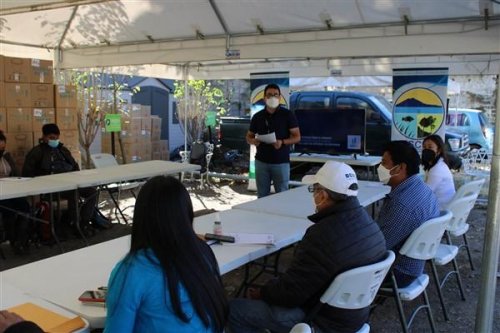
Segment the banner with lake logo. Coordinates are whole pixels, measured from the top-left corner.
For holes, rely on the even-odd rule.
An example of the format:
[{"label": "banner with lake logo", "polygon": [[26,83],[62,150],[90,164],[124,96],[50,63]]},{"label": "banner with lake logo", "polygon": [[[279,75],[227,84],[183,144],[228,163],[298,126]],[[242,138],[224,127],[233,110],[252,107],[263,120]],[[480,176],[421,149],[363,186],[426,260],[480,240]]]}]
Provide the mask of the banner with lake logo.
[{"label": "banner with lake logo", "polygon": [[410,142],[421,152],[422,139],[432,134],[440,135],[444,141],[445,129],[448,76],[448,68],[410,68],[408,69],[393,69],[393,121],[391,135],[391,140],[406,140]]},{"label": "banner with lake logo", "polygon": [[[272,83],[277,84],[280,88],[281,95],[280,102],[284,107],[289,108],[289,72],[268,72],[264,73],[250,73],[251,107],[251,116],[265,107],[264,94],[264,90],[267,85]],[[255,161],[256,147],[251,144],[250,149],[249,182],[248,189],[254,191],[256,190],[255,175]],[[271,190],[273,190],[272,186]]]}]

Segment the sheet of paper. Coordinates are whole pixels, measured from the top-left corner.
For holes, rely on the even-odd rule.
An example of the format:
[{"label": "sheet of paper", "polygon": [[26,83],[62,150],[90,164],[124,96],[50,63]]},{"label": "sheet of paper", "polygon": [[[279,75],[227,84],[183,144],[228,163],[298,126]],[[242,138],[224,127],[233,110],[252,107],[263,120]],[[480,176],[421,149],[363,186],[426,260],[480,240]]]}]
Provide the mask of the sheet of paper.
[{"label": "sheet of paper", "polygon": [[257,233],[225,233],[225,235],[232,236],[235,238],[235,244],[260,244],[271,245],[275,242],[273,234]]},{"label": "sheet of paper", "polygon": [[25,319],[32,321],[39,325],[45,332],[72,332],[77,329],[82,328],[86,325],[81,318],[77,317],[72,319],[58,314],[52,311],[31,303],[25,303],[23,304],[7,309],[8,310],[19,315]]},{"label": "sheet of paper", "polygon": [[256,138],[261,142],[271,144],[276,142],[276,137],[275,132],[271,132],[273,133],[265,134],[256,134]]}]

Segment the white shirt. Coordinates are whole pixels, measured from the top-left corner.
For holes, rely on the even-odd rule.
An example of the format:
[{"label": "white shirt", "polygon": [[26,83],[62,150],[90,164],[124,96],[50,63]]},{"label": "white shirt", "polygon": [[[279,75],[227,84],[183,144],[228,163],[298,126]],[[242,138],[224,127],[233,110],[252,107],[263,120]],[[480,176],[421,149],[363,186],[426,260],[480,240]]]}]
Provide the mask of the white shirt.
[{"label": "white shirt", "polygon": [[439,158],[438,162],[429,170],[425,172],[425,183],[431,188],[433,192],[437,197],[440,208],[442,209],[450,202],[453,197],[455,193],[455,188],[451,171],[442,158]]}]

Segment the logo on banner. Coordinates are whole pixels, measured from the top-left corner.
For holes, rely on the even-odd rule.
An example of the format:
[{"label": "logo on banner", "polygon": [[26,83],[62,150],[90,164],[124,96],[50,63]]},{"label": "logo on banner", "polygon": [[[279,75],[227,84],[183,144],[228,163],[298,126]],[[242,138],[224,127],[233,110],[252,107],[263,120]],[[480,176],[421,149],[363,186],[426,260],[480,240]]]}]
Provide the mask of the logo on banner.
[{"label": "logo on banner", "polygon": [[420,87],[416,87],[405,91],[397,97],[394,103],[393,118],[394,126],[400,134],[409,139],[415,140],[422,139],[429,135],[434,134],[440,129],[443,124],[445,117],[445,109],[443,101],[439,97],[437,93],[432,90]]}]

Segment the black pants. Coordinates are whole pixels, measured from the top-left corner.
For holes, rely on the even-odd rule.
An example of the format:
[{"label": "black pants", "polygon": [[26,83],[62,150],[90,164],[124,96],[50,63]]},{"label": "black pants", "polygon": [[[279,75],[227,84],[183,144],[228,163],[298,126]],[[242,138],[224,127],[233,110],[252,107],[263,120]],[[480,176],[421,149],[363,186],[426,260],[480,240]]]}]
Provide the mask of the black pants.
[{"label": "black pants", "polygon": [[[90,219],[93,216],[96,204],[97,198],[97,191],[95,187],[79,188],[78,191],[79,198],[83,200],[83,204],[80,208],[80,226],[83,227],[89,225]],[[76,201],[74,191],[65,191],[60,194],[61,198],[68,200],[68,211],[71,223],[76,221],[76,209],[78,202]]]},{"label": "black pants", "polygon": [[[0,203],[0,211],[2,214],[2,219],[5,227],[7,239],[13,244],[26,245],[29,238],[28,227],[29,229],[29,220],[26,215],[30,215],[30,206],[28,202],[25,198],[11,198],[13,199],[1,200]],[[20,215],[12,210],[22,213]]]}]

